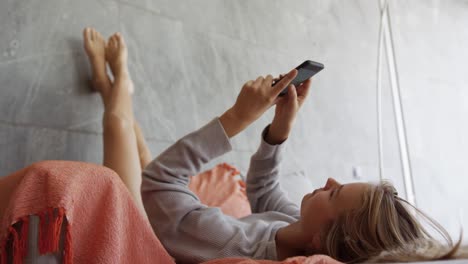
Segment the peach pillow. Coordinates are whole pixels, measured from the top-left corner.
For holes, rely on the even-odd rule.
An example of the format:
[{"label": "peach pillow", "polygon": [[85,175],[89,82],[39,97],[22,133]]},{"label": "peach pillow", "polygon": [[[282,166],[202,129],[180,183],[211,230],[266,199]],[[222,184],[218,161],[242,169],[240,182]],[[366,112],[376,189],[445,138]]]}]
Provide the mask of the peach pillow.
[{"label": "peach pillow", "polygon": [[245,183],[236,176],[239,175],[239,171],[234,167],[225,163],[223,163],[216,166],[212,169],[204,172],[191,178],[189,185],[190,190],[194,192],[200,199],[203,203],[211,207],[219,207],[224,214],[232,216],[236,218],[241,218],[251,214],[251,208],[246,194]]}]

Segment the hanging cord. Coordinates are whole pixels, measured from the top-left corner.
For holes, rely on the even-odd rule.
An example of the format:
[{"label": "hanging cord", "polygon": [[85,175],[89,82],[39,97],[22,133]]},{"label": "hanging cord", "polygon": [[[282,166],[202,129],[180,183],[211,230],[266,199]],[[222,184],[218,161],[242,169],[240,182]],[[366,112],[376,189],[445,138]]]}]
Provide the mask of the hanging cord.
[{"label": "hanging cord", "polygon": [[[409,157],[408,145],[405,124],[405,120],[401,101],[399,81],[396,63],[395,52],[393,43],[390,17],[387,0],[381,0],[381,6],[383,6],[381,14],[381,23],[382,39],[385,45],[392,92],[393,102],[393,106],[397,131],[400,153],[400,157],[403,173],[405,190],[407,199],[411,204],[416,205],[414,182],[412,175],[411,163]],[[379,124],[379,128],[381,129],[381,124]],[[382,149],[381,145],[379,148]]]},{"label": "hanging cord", "polygon": [[382,121],[382,66],[383,46],[383,42],[384,34],[383,30],[384,18],[384,12],[386,12],[387,6],[387,1],[385,1],[383,7],[381,10],[380,18],[381,17],[379,29],[378,49],[377,64],[377,91],[376,96],[377,104],[376,102],[377,108],[377,120],[378,142],[378,148],[379,170],[379,179],[382,180],[384,179],[384,172],[383,149],[383,144]]}]

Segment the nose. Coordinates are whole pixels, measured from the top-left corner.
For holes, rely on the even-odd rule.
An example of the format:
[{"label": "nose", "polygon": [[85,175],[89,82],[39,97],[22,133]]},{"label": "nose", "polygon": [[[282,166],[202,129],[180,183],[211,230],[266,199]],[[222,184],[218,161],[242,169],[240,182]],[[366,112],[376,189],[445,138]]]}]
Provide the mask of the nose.
[{"label": "nose", "polygon": [[339,187],[340,184],[333,178],[329,177],[324,188],[326,190],[331,189],[329,188],[334,188]]}]

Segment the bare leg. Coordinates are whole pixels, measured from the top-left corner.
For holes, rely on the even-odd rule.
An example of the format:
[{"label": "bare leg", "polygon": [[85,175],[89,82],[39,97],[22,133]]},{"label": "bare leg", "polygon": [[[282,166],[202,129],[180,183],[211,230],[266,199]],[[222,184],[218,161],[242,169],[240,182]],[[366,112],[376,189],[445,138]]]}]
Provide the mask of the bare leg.
[{"label": "bare leg", "polygon": [[[139,144],[143,154],[148,149],[145,144],[143,136],[140,132],[135,134],[134,127],[138,126],[133,118],[132,105],[130,93],[131,83],[128,73],[126,62],[127,62],[127,53],[124,41],[120,35],[115,35],[110,38],[107,48],[105,46],[105,42],[101,35],[94,30],[86,28],[84,32],[85,46],[93,68],[93,85],[100,93],[104,103],[105,111],[103,120],[104,134],[104,165],[116,171],[127,187],[134,198],[139,208],[144,212],[140,194],[141,176],[141,164]],[[111,83],[105,71],[105,57],[105,53],[115,77],[115,84]],[[138,135],[142,138],[137,140],[136,135]],[[100,67],[103,63],[104,67]]]},{"label": "bare leg", "polygon": [[141,181],[141,169],[137,141],[133,126],[134,122],[132,106],[132,99],[130,93],[131,82],[127,66],[127,50],[126,45],[121,35],[117,33],[109,38],[106,49],[106,58],[113,73],[114,77],[114,82],[105,111],[103,120],[104,136],[104,165],[115,170],[120,176],[137,203],[138,207],[144,212],[140,191]]},{"label": "bare leg", "polygon": [[[112,86],[112,83],[106,72],[105,58],[103,61],[105,54],[105,49],[106,43],[100,34],[95,29],[87,28],[83,31],[85,42],[85,48],[89,58],[92,68],[92,87],[100,93],[104,105],[106,105],[109,97]],[[147,166],[152,159],[152,155],[146,143],[145,138],[138,123],[134,118],[134,131],[136,136],[138,148],[140,163],[142,169]],[[130,93],[133,93],[133,82],[129,89]]]},{"label": "bare leg", "polygon": [[140,163],[141,168],[143,169],[151,162],[153,158],[151,152],[148,147],[145,140],[144,136],[138,122],[134,121],[134,129],[137,141],[139,155]]},{"label": "bare leg", "polygon": [[[143,169],[151,162],[152,158],[151,152],[150,151],[146,143],[144,136],[140,127],[138,123],[134,118],[133,121],[133,127],[137,142],[137,146],[139,155],[140,165],[141,169]],[[134,86],[129,74],[127,66],[125,61],[125,73],[128,77],[128,83],[127,87],[130,94],[133,94],[134,88]],[[116,79],[116,74],[120,74],[116,72],[115,72],[113,67],[111,65],[111,69],[114,76],[114,79]],[[111,85],[111,83],[109,80],[109,85]],[[119,37],[121,37],[120,34]],[[108,63],[111,64],[111,62]]]}]

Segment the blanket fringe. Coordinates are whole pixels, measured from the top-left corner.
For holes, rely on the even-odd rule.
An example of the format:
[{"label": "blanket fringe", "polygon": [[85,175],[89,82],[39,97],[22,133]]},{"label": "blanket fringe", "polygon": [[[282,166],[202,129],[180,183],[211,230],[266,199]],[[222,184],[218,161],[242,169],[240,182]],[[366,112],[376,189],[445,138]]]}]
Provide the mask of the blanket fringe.
[{"label": "blanket fringe", "polygon": [[0,264],[7,264],[7,260],[6,249],[5,243],[1,243],[3,244],[0,247]]},{"label": "blanket fringe", "polygon": [[9,228],[9,232],[11,236],[12,242],[13,260],[13,264],[21,264],[22,262],[22,253],[20,250],[20,241],[19,235],[15,228],[11,226]]},{"label": "blanket fringe", "polygon": [[63,264],[72,264],[73,262],[72,240],[71,233],[71,224],[67,221],[65,238],[64,247],[64,249]]},{"label": "blanket fringe", "polygon": [[28,246],[29,226],[29,217],[23,217],[21,220],[21,226],[20,245],[21,259],[25,259],[23,258],[26,257],[28,250]]},{"label": "blanket fringe", "polygon": [[55,252],[59,250],[60,235],[61,227],[63,222],[64,214],[64,210],[60,209],[48,208],[47,210],[38,214],[40,219],[39,238],[39,253],[42,255],[49,253]]},{"label": "blanket fringe", "polygon": [[[47,209],[36,214],[39,218],[39,226],[38,245],[39,253],[42,255],[59,251],[60,242],[62,227],[65,217],[65,210],[62,208],[47,208]],[[4,241],[0,241],[0,264],[7,264],[9,257],[9,250],[11,254],[10,258],[13,264],[22,264],[27,254],[28,250],[29,216],[25,216],[15,223],[19,227],[15,228],[13,225],[8,228],[8,233]],[[71,238],[71,227],[69,222],[65,220],[66,224],[64,228],[65,234],[63,256],[63,264],[72,264],[73,260]]]}]

